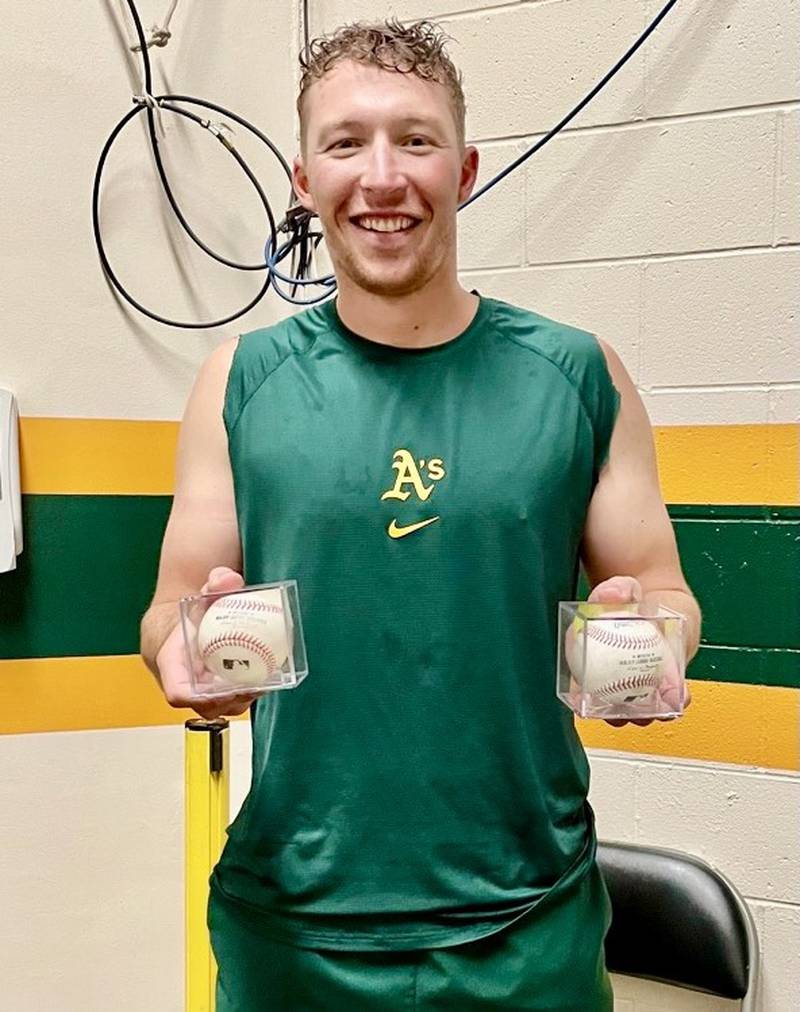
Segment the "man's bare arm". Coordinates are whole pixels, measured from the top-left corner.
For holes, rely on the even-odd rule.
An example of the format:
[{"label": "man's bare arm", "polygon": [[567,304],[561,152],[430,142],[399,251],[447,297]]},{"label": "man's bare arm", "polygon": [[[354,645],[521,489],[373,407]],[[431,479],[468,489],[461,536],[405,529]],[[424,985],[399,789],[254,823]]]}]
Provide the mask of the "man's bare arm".
[{"label": "man's bare arm", "polygon": [[214,568],[224,567],[241,572],[241,552],[227,439],[222,414],[227,379],[236,343],[234,338],[216,349],[202,366],[188,401],[181,426],[178,444],[175,495],[162,546],[157,584],[152,603],[141,623],[141,653],[150,670],[160,679],[156,657],[178,621],[177,602],[181,596],[201,592]]},{"label": "man's bare arm", "polygon": [[582,553],[585,568],[597,599],[610,599],[598,585],[611,580],[607,593],[624,584],[613,577],[631,577],[640,584],[643,600],[664,605],[687,616],[687,662],[697,652],[700,635],[701,613],[682,571],[673,529],[660,490],[652,431],[644,405],[622,362],[610,346],[601,341],[613,382],[621,396],[620,410],[611,441],[609,458],[601,473],[590,504],[583,540]]}]

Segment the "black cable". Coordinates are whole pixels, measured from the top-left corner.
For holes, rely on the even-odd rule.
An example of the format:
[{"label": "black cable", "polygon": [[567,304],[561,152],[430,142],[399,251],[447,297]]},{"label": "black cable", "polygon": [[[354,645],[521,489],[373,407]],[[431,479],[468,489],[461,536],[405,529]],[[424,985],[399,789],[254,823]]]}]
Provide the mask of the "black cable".
[{"label": "black cable", "polygon": [[[254,299],[235,314],[216,321],[204,323],[185,323],[171,320],[161,316],[148,309],[130,295],[116,276],[107,257],[102,239],[99,220],[99,196],[101,179],[108,152],[121,131],[145,106],[138,106],[125,115],[112,132],[101,153],[94,179],[92,202],[92,219],[94,236],[98,252],[104,271],[115,288],[131,305],[145,315],[158,322],[173,326],[190,329],[202,329],[222,325],[232,321],[251,309],[267,293],[273,278],[268,274],[266,281]],[[250,169],[235,149],[229,149],[258,191],[267,212],[272,236],[276,236],[276,228],[273,215],[266,197]],[[167,108],[202,125],[200,118],[191,113],[176,106]],[[189,233],[202,248],[207,249],[188,227],[184,226]],[[174,200],[170,200],[171,205],[176,208]],[[179,219],[183,223],[183,218],[179,215]]]},{"label": "black cable", "polygon": [[459,206],[459,210],[465,208],[540,149],[569,123],[605,86],[646,40],[678,0],[669,0],[653,21],[625,54],[589,93],[553,128],[531,148],[509,164],[496,176]]},{"label": "black cable", "polygon": [[[293,216],[288,215],[277,225],[269,202],[261,186],[244,159],[216,125],[173,103],[182,102],[214,110],[242,125],[263,142],[278,159],[290,183],[290,208],[295,196],[291,184],[291,169],[274,143],[244,118],[214,103],[184,95],[152,95],[152,70],[141,21],[133,0],[127,0],[138,38],[144,73],[144,96],[133,99],[138,104],[117,123],[103,148],[95,172],[92,197],[92,222],[95,241],[102,266],[110,281],[123,298],[143,314],[158,322],[186,329],[203,329],[224,325],[243,315],[255,306],[272,286],[285,298],[272,273],[267,259],[257,264],[240,264],[215,252],[203,242],[190,226],[180,209],[169,182],[161,157],[155,129],[153,106],[178,114],[210,131],[234,158],[255,188],[267,215],[270,236],[267,249],[277,249],[279,232],[294,229],[295,241],[302,242],[309,231],[307,220],[312,216],[301,209],[296,209]],[[170,205],[183,229],[204,252],[222,264],[239,270],[267,270],[266,280],[254,299],[238,311],[222,319],[201,323],[187,323],[168,319],[148,309],[130,295],[112,269],[103,244],[99,215],[99,199],[103,171],[111,146],[127,124],[142,111],[146,113],[149,138],[160,182]]]},{"label": "black cable", "polygon": [[[153,96],[151,64],[140,18],[133,0],[126,0],[134,23],[143,65],[144,95],[135,97],[136,106],[117,123],[102,150],[95,173],[92,197],[92,217],[94,237],[103,269],[119,294],[140,312],[158,322],[185,329],[203,329],[224,325],[242,316],[255,306],[271,287],[285,300],[297,305],[309,305],[327,298],[336,290],[335,275],[309,277],[313,255],[323,238],[323,232],[310,226],[314,216],[298,204],[292,185],[291,169],[273,142],[244,118],[211,102],[183,95]],[[267,270],[267,279],[255,297],[243,308],[222,319],[204,323],[183,323],[167,319],[144,307],[129,294],[113,272],[104,248],[99,219],[99,199],[102,174],[111,146],[127,124],[142,111],[146,113],[148,134],[160,182],[169,203],[183,229],[206,254],[225,266],[240,270]],[[161,159],[155,127],[153,106],[178,114],[210,131],[235,160],[255,188],[265,210],[269,226],[269,233],[262,264],[241,264],[215,252],[196,235],[178,206]],[[277,158],[288,177],[290,188],[289,207],[283,219],[277,225],[269,202],[255,175],[218,125],[174,104],[176,101],[213,110],[238,123],[264,143]],[[459,206],[459,211],[468,206],[539,150],[568,124],[606,85],[646,40],[678,0],[670,0],[625,54],[586,96],[554,127],[534,145],[511,163]],[[305,54],[309,55],[309,0],[303,0],[303,27]],[[308,299],[297,299],[297,288],[320,286],[324,291]],[[283,274],[276,266],[291,254],[291,274]],[[285,233],[289,237],[279,244],[278,236]],[[282,289],[283,283],[291,286],[291,294]]]}]

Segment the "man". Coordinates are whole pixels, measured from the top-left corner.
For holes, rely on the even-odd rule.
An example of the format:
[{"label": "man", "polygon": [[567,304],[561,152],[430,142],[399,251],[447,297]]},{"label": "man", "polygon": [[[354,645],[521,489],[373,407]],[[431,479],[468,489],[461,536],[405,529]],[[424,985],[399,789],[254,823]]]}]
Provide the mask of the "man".
[{"label": "man", "polygon": [[300,688],[263,697],[252,707],[252,786],[212,878],[208,922],[219,968],[218,1010],[550,1009],[597,1012],[613,1007],[602,947],[611,912],[597,865],[586,761],[570,714],[554,695],[557,602],[571,597],[580,556],[593,586],[592,600],[662,602],[689,617],[688,658],[697,648],[700,614],[683,576],[657,479],[651,431],[638,394],[614,350],[583,332],[461,288],[456,277],[456,211],[477,180],[478,151],[464,144],[464,102],[459,79],[434,25],[352,25],[312,44],[300,86],[301,153],[294,163],[294,188],[303,206],[319,215],[338,280],[338,298],[220,347],[203,365],[188,403],[180,436],[175,501],[165,536],[155,600],[143,622],[142,651],[173,706],[191,706],[204,717],[245,712],[252,697],[200,702],[191,698],[173,602],[184,594],[294,578],[298,583],[311,672]]}]

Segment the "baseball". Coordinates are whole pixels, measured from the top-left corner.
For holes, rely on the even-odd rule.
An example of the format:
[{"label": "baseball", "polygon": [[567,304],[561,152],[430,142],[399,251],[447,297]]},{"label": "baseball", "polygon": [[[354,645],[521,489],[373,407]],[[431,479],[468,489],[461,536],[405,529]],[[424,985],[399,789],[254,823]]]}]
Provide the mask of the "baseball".
[{"label": "baseball", "polygon": [[239,685],[256,686],[264,685],[286,660],[290,649],[287,639],[287,625],[292,626],[286,620],[280,587],[228,595],[216,600],[204,614],[198,630],[198,650],[208,670],[225,681]]},{"label": "baseball", "polygon": [[[628,617],[627,613],[607,613],[602,619],[588,621],[577,617],[565,642],[565,654],[570,671],[583,692],[589,693],[600,703],[632,703],[649,695],[660,684],[669,648],[657,627],[645,620]],[[585,646],[585,670],[584,665],[584,642]]]}]

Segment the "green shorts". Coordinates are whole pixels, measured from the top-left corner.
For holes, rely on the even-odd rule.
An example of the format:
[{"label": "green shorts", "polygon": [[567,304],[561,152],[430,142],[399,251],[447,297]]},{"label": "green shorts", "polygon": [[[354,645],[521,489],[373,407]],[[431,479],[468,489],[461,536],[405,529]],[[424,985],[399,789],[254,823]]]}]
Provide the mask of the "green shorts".
[{"label": "green shorts", "polygon": [[258,913],[211,895],[208,914],[211,942],[218,967],[216,1012],[399,1012],[403,1010],[466,1012],[477,1010],[548,1010],[552,1012],[613,1012],[613,995],[605,965],[603,943],[610,919],[608,895],[596,864],[558,903],[548,904],[546,899],[515,922],[484,938],[451,947],[405,951],[338,951],[297,948],[265,937],[258,924]]}]

